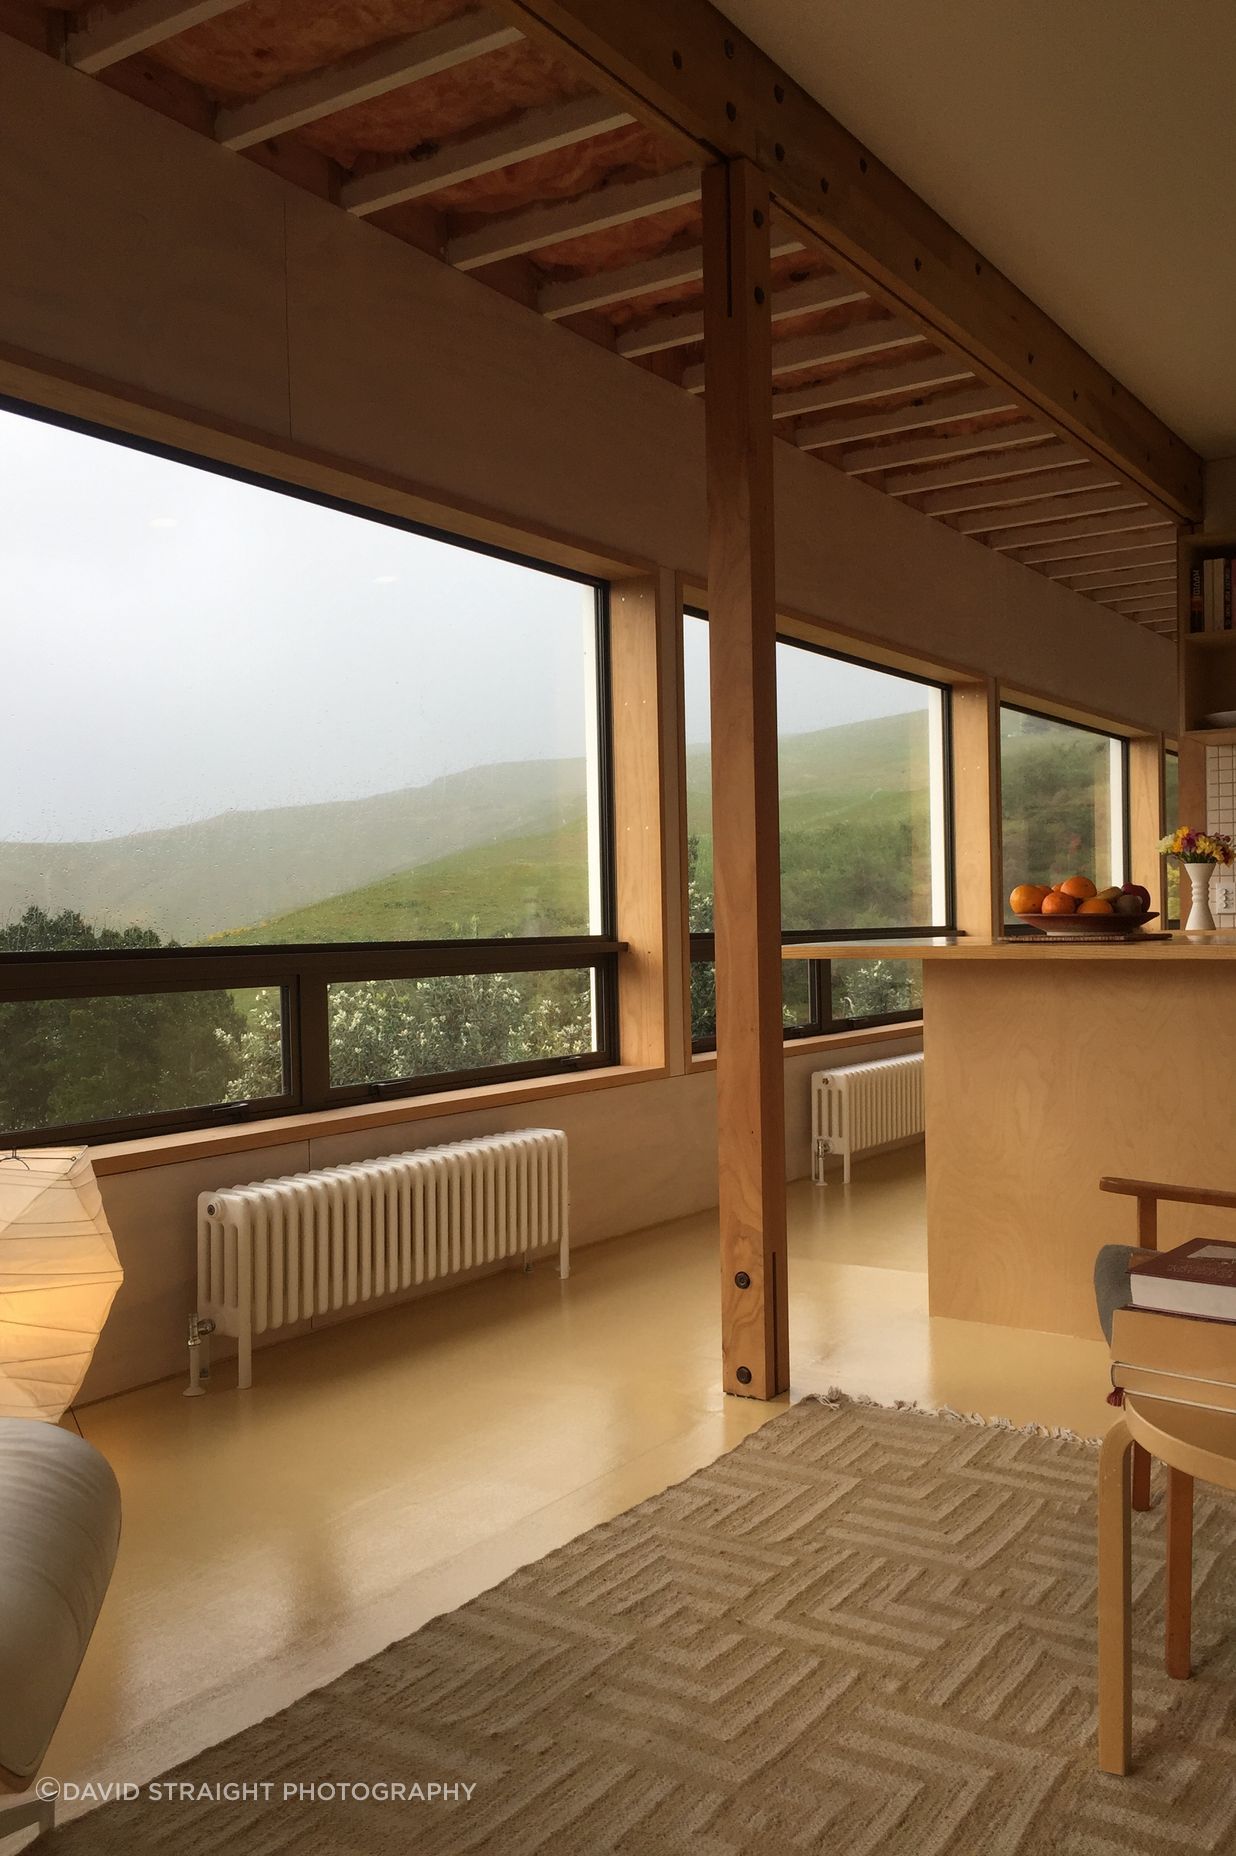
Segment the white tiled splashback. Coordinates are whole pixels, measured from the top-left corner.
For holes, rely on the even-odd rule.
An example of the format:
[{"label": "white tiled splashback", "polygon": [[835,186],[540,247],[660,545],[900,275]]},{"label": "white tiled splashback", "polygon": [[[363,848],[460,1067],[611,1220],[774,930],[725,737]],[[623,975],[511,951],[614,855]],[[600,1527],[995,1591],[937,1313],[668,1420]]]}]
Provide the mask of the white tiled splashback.
[{"label": "white tiled splashback", "polygon": [[[1236,745],[1206,747],[1207,815],[1207,828],[1212,831],[1226,833],[1236,839]],[[1216,925],[1236,930],[1236,913],[1220,913],[1215,910]]]}]

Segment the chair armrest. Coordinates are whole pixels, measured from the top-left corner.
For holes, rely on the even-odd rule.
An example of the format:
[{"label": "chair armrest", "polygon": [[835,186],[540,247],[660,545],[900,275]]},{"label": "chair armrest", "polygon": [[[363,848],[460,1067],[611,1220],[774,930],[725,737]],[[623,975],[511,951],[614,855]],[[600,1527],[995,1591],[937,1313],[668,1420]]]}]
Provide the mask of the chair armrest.
[{"label": "chair armrest", "polygon": [[1100,1190],[1133,1197],[1137,1202],[1138,1242],[1143,1248],[1157,1249],[1157,1206],[1160,1201],[1191,1204],[1236,1210],[1236,1192],[1108,1176],[1104,1176],[1099,1181]]}]

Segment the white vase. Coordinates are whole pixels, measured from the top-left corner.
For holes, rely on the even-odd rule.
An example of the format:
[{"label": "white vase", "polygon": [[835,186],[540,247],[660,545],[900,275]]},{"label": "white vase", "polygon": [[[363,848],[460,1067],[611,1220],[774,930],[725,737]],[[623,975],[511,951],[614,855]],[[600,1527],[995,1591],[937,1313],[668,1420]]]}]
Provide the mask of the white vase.
[{"label": "white vase", "polygon": [[1185,926],[1187,931],[1205,931],[1214,930],[1215,924],[1210,908],[1209,899],[1210,885],[1216,865],[1209,861],[1185,861],[1184,868],[1188,873],[1192,887],[1192,899],[1190,911]]}]

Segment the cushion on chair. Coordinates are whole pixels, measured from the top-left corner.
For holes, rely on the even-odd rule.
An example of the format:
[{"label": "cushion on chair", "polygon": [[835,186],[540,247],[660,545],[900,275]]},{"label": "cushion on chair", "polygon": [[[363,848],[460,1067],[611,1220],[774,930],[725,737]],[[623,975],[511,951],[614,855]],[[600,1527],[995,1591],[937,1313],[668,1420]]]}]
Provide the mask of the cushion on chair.
[{"label": "cushion on chair", "polygon": [[0,1419],[0,1781],[16,1790],[33,1781],[65,1706],[109,1584],[119,1539],[120,1499],[116,1478],[104,1458],[78,1435],[50,1423],[24,1419]]},{"label": "cushion on chair", "polygon": [[1112,1338],[1113,1316],[1116,1309],[1129,1304],[1129,1267],[1131,1263],[1154,1256],[1157,1252],[1124,1245],[1105,1245],[1098,1252],[1094,1272],[1094,1282],[1097,1308],[1104,1335],[1109,1344]]}]

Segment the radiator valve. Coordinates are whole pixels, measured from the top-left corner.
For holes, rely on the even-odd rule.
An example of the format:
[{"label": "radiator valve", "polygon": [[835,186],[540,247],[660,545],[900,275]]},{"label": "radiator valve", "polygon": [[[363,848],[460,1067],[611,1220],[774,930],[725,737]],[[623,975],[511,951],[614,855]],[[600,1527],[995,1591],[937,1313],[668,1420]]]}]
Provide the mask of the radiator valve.
[{"label": "radiator valve", "polygon": [[188,1333],[189,1382],[183,1396],[190,1397],[203,1396],[207,1388],[203,1382],[209,1379],[210,1372],[209,1357],[209,1337],[215,1330],[215,1322],[207,1318],[200,1318],[195,1311],[189,1316]]}]

